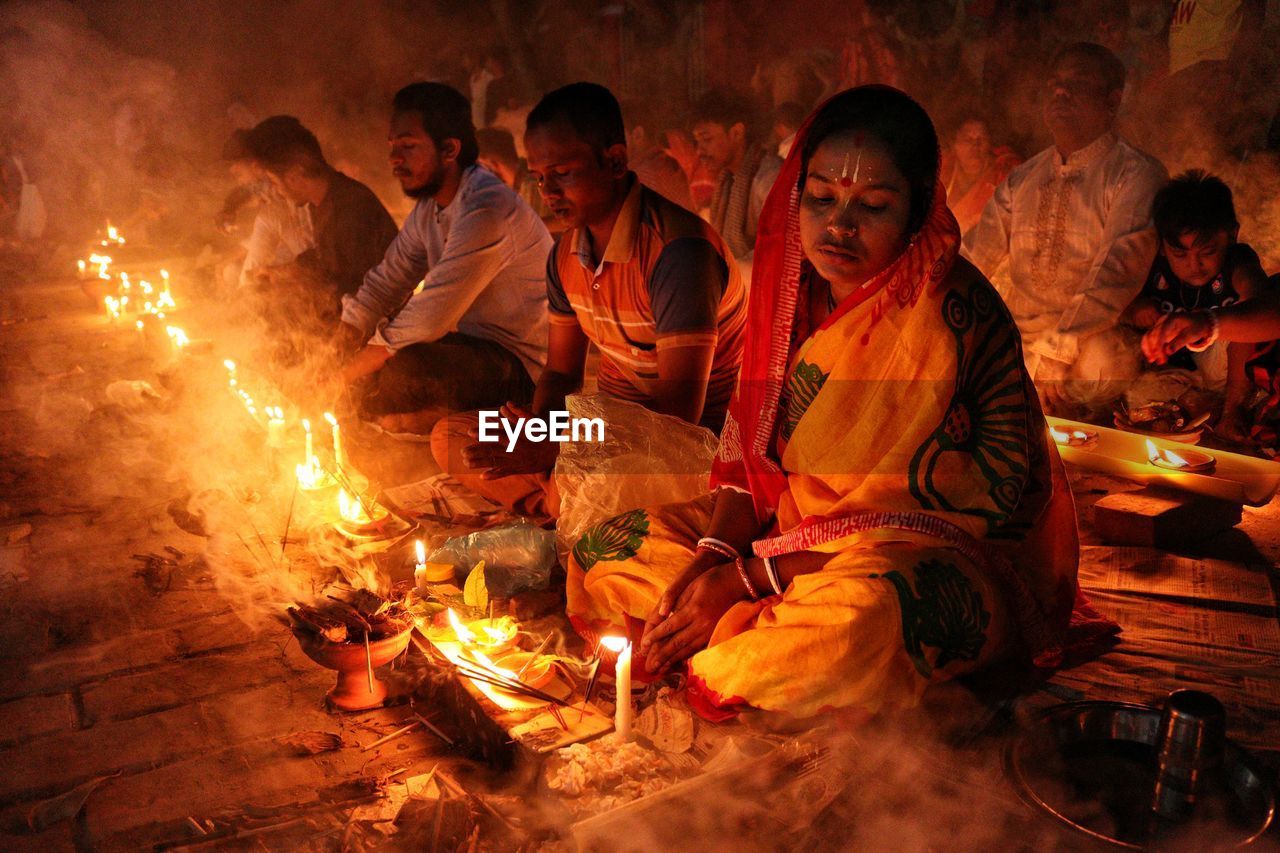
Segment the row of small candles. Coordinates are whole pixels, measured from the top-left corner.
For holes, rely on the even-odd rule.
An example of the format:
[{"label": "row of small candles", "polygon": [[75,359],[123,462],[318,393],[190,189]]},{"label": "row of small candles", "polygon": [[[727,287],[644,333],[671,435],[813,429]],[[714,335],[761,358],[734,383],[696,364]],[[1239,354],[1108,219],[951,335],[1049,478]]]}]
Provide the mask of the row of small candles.
[{"label": "row of small candles", "polygon": [[[227,372],[228,389],[242,404],[247,414],[255,423],[265,427],[267,447],[272,450],[282,450],[286,444],[288,425],[284,408],[278,405],[261,406],[241,380],[236,362],[228,358],[222,362]],[[304,461],[295,465],[294,472],[298,487],[304,491],[315,492],[328,489],[337,483],[333,474],[323,466],[316,452],[311,419],[303,418],[299,420],[304,434]],[[375,513],[363,496],[349,493],[344,486],[339,490],[337,507],[340,519],[355,524],[367,524],[373,522]],[[330,425],[334,470],[340,473],[348,469],[348,461],[343,447],[339,422],[333,412],[325,412],[322,417]]]}]

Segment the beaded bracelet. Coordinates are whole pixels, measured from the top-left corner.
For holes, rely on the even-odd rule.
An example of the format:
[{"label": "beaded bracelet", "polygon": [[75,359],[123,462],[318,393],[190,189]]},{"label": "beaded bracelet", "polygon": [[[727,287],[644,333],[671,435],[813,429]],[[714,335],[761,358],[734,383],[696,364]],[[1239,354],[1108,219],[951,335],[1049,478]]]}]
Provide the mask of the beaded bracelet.
[{"label": "beaded bracelet", "polygon": [[777,568],[772,557],[766,556],[762,558],[765,571],[770,584],[776,594],[783,595],[783,590]]}]

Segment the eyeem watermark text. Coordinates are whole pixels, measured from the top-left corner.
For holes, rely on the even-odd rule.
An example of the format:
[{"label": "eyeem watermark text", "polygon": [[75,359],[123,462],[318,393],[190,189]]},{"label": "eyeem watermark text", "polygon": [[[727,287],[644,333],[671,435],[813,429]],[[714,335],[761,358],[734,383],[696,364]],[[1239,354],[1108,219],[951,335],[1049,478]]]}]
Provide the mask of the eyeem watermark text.
[{"label": "eyeem watermark text", "polygon": [[514,419],[504,419],[498,410],[479,410],[478,441],[486,443],[500,442],[504,433],[507,440],[506,452],[512,452],[521,436],[534,443],[549,441],[561,443],[573,441],[604,442],[605,424],[602,418],[574,418],[566,411],[550,411],[547,418],[531,417],[521,417]]}]

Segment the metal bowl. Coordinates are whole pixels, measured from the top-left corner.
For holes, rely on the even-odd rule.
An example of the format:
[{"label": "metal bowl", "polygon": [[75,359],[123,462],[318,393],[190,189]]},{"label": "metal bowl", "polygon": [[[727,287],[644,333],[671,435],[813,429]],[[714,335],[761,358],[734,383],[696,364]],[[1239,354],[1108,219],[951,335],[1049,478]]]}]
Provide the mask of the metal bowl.
[{"label": "metal bowl", "polygon": [[1272,823],[1276,797],[1259,766],[1245,750],[1230,741],[1225,742],[1221,765],[1209,775],[1193,814],[1183,821],[1168,820],[1153,810],[1162,709],[1118,702],[1078,702],[1049,708],[1038,717],[1035,725],[1010,742],[1005,753],[1006,768],[1024,800],[1075,832],[1115,847],[1130,849],[1171,846],[1205,849],[1248,845],[1261,837]]}]

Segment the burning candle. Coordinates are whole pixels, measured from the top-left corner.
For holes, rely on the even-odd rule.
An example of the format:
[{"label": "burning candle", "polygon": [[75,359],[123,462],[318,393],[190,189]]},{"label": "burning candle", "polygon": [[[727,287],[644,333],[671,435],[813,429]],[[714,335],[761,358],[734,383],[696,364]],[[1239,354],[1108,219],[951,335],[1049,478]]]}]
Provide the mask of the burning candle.
[{"label": "burning candle", "polygon": [[325,419],[331,425],[333,452],[335,464],[336,468],[341,469],[345,468],[345,460],[342,449],[340,437],[340,428],[335,416],[330,411],[323,414]]},{"label": "burning candle", "polygon": [[267,426],[267,447],[273,449],[279,449],[284,446],[286,425],[283,410],[279,407],[267,407],[266,412],[268,417]]},{"label": "burning candle", "polygon": [[178,327],[172,326],[166,326],[166,332],[170,340],[173,351],[175,355],[181,355],[189,343],[189,339],[184,330]]},{"label": "burning candle", "polygon": [[630,741],[633,715],[634,711],[632,703],[631,686],[631,667],[632,651],[630,642],[626,638],[614,636],[605,636],[600,641],[603,646],[618,655],[615,667],[616,698],[615,717],[615,732],[621,741]]},{"label": "burning candle", "polygon": [[313,438],[309,419],[304,418],[301,422],[305,433],[305,463],[308,467],[312,466],[314,457],[313,446]]}]

